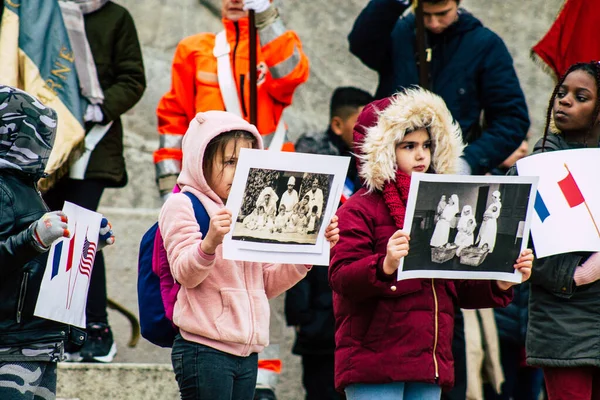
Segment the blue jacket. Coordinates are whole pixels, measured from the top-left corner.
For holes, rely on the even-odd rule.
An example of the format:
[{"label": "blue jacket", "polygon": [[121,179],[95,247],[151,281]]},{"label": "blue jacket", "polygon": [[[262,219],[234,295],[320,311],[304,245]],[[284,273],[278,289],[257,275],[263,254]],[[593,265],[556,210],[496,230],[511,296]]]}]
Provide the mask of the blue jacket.
[{"label": "blue jacket", "polygon": [[[512,58],[501,38],[485,27],[471,14],[461,9],[458,21],[439,34],[428,33],[428,44],[431,49],[430,78],[431,90],[443,98],[452,114],[459,123],[463,132],[463,138],[468,145],[463,156],[471,167],[473,174],[481,174],[498,165],[518,147],[526,135],[530,124],[526,102],[514,68]],[[379,73],[379,84],[375,97],[382,98],[391,95],[400,89],[419,84],[418,73],[414,13],[401,17],[407,6],[396,0],[371,0],[358,17],[349,36],[350,51],[367,66]],[[485,130],[481,130],[480,123],[482,110],[485,118]]]}]

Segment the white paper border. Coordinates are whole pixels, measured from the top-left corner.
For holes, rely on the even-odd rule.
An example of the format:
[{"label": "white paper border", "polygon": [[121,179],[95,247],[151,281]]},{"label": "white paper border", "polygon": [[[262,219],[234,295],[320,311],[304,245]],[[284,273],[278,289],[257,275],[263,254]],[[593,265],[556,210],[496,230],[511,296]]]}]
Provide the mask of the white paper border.
[{"label": "white paper border", "polygon": [[[332,156],[300,153],[280,152],[243,148],[240,152],[236,171],[226,206],[232,213],[232,224],[230,232],[223,239],[223,257],[227,259],[244,261],[325,265],[329,265],[329,246],[324,239],[324,233],[338,206],[350,161],[349,157]],[[274,243],[257,243],[246,241],[240,246],[240,241],[232,239],[233,234],[242,202],[248,176],[251,168],[268,169],[293,172],[326,174],[334,176],[323,213],[323,217],[315,245],[305,245]]]},{"label": "white paper border", "polygon": [[[521,247],[521,252],[527,248],[538,182],[538,177],[530,176],[478,176],[435,174],[420,173],[414,172],[411,177],[411,183],[407,205],[403,230],[410,234],[415,211],[420,182],[462,183],[485,184],[531,184]],[[403,271],[404,258],[402,258],[397,273],[397,280],[417,278],[469,279],[498,280],[520,283],[523,275],[518,271],[512,273],[484,271],[480,272],[472,271],[424,270],[412,271]]]}]

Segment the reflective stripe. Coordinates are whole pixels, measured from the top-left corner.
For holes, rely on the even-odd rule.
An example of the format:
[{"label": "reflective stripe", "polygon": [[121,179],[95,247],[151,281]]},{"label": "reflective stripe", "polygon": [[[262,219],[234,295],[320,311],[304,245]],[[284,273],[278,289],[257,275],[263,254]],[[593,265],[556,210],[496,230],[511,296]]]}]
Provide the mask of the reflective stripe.
[{"label": "reflective stripe", "polygon": [[277,384],[278,380],[278,374],[272,371],[259,368],[258,371],[256,383],[256,387],[269,388],[275,388]]},{"label": "reflective stripe", "polygon": [[160,134],[159,137],[159,148],[170,148],[181,149],[182,147],[182,141],[183,135],[177,134]]},{"label": "reflective stripe", "polygon": [[287,128],[285,123],[282,116],[281,117],[276,128],[275,132],[270,140],[270,144],[268,149],[274,151],[281,151],[287,138]]},{"label": "reflective stripe", "polygon": [[227,111],[236,115],[242,116],[241,106],[236,85],[231,66],[229,57],[230,47],[226,37],[225,31],[223,30],[216,35],[215,42],[215,46],[213,50],[213,54],[217,59],[217,70],[219,87],[224,104]]},{"label": "reflective stripe", "polygon": [[177,160],[168,159],[159,162],[155,164],[156,172],[156,177],[160,178],[161,177],[169,175],[175,175],[181,173],[181,162]]},{"label": "reflective stripe", "polygon": [[297,47],[295,45],[294,51],[290,57],[275,65],[269,68],[270,71],[273,78],[278,79],[282,78],[290,74],[297,66],[301,62],[301,57]]},{"label": "reflective stripe", "polygon": [[282,35],[287,31],[281,19],[278,19],[264,28],[259,30],[259,37],[261,46],[263,47],[275,40]]}]

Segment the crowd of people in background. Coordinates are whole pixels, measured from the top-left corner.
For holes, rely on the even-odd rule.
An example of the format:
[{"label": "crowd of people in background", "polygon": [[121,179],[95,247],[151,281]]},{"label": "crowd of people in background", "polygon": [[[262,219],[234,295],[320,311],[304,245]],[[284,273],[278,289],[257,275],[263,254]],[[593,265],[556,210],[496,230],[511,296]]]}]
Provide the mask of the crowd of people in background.
[{"label": "crowd of people in background", "polygon": [[[412,0],[369,0],[357,17],[348,36],[349,51],[379,75],[374,94],[352,86],[336,87],[330,97],[329,122],[324,132],[303,133],[293,144],[282,116],[297,88],[309,78],[309,60],[296,33],[287,27],[271,0],[221,0],[222,31],[197,33],[178,42],[172,62],[171,86],[156,108],[159,144],[153,155],[158,192],[163,201],[158,222],[173,277],[180,285],[172,321],[178,330],[171,353],[175,378],[183,399],[251,400],[257,395],[258,355],[269,343],[269,300],[285,293],[285,318],[296,334],[292,352],[302,358],[302,382],[307,400],[426,399],[560,399],[591,400],[600,398],[600,253],[562,253],[534,261],[534,249],[523,250],[513,264],[523,277],[521,285],[503,281],[395,280],[400,260],[410,252],[410,236],[403,230],[411,173],[517,175],[516,160],[527,156],[530,123],[527,105],[509,52],[503,40],[454,0],[422,0],[429,74],[421,88],[415,34],[417,24]],[[12,80],[0,76],[0,393],[0,399],[55,398],[58,361],[112,362],[117,352],[107,312],[106,269],[101,250],[96,254],[87,300],[85,330],[33,316],[50,244],[69,235],[67,216],[60,211],[66,200],[96,212],[105,188],[121,188],[127,184],[121,116],[139,101],[147,86],[141,49],[133,19],[126,9],[108,0],[62,0],[45,3],[54,25],[70,43],[68,54],[55,46],[47,48],[76,63],[77,101],[64,101],[42,76],[48,68],[37,68],[41,78],[25,79],[25,68],[17,69]],[[340,206],[331,221],[323,221],[328,193],[319,179],[288,176],[285,190],[263,185],[242,223],[246,229],[271,237],[286,234],[317,235],[322,224],[332,253],[329,266],[237,262],[223,258],[221,245],[231,226],[231,211],[225,208],[241,148],[266,149],[272,145],[277,150],[351,157]],[[552,92],[543,136],[533,147],[534,153],[597,147],[600,139],[600,63],[583,59],[565,72]],[[442,194],[436,209],[430,247],[455,246],[456,256],[472,245],[493,253],[502,209],[501,191],[494,191],[480,222],[475,219],[474,205],[461,204],[456,193]],[[208,232],[199,232],[193,208],[184,192],[196,196],[211,218]],[[250,68],[256,67],[258,113],[255,124],[250,124]],[[82,129],[79,146],[58,121],[79,121]],[[100,247],[114,243],[110,223],[102,219]],[[257,66],[249,65],[250,31],[257,31]],[[52,149],[61,151],[62,164],[45,175]],[[5,2],[0,19],[30,9]],[[38,182],[47,183],[39,195]]]}]

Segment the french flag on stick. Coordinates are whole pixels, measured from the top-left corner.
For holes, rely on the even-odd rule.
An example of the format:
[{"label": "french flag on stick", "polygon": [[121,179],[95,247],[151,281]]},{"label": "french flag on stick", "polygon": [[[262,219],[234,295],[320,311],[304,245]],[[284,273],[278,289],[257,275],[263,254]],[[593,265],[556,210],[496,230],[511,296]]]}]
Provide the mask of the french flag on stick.
[{"label": "french flag on stick", "polygon": [[564,165],[567,171],[567,176],[563,179],[558,182],[558,184],[570,208],[585,204],[585,205],[599,237],[600,237],[600,231],[598,227],[590,209],[584,197],[566,163]]}]

